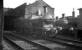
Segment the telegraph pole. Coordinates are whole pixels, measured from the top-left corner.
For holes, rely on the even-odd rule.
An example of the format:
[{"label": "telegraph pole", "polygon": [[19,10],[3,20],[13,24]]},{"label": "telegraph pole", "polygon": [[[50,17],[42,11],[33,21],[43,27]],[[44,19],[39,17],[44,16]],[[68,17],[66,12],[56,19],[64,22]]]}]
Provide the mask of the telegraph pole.
[{"label": "telegraph pole", "polygon": [[4,20],[3,11],[3,2],[1,2],[0,5],[0,49],[2,50],[2,37],[3,33],[4,23],[3,24]]}]

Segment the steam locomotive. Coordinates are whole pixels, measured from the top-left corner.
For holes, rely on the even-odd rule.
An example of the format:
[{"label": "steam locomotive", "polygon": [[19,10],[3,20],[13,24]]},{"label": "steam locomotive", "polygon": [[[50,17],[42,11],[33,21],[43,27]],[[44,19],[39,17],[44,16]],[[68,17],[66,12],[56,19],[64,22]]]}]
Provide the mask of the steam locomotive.
[{"label": "steam locomotive", "polygon": [[79,29],[74,29],[76,28],[69,26],[71,25],[65,26],[63,26],[67,28],[63,28],[62,26],[53,26],[55,25],[52,21],[52,20],[47,19],[49,20],[45,19],[26,19],[23,17],[14,18],[14,16],[12,19],[11,15],[9,20],[9,17],[5,17],[4,20],[5,20],[4,23],[4,29],[10,31],[14,31],[19,32],[24,34],[25,33],[27,35],[34,35],[41,36],[41,35],[45,37],[54,37],[58,35],[59,34],[76,34],[78,30]]},{"label": "steam locomotive", "polygon": [[[4,20],[5,25],[4,23],[4,29],[10,31],[14,31],[18,32],[25,33],[28,35],[28,34],[33,35],[35,34],[38,35],[36,34],[46,36],[51,36],[52,37],[53,35],[54,37],[57,32],[56,28],[53,28],[53,26],[52,21],[50,21],[46,19],[25,19],[24,17],[20,17],[16,18],[12,17],[11,19],[10,15],[9,17],[6,17],[4,18],[5,22]],[[8,18],[10,17],[10,19]]]}]

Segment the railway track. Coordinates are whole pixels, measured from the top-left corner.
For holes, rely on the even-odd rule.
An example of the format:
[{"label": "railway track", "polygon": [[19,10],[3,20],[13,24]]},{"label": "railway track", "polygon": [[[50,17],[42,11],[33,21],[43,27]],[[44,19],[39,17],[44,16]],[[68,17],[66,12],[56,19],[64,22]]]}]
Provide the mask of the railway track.
[{"label": "railway track", "polygon": [[3,37],[6,43],[7,42],[10,46],[11,45],[13,49],[14,47],[14,50],[24,50],[24,49],[11,40],[9,38],[5,37]]},{"label": "railway track", "polygon": [[80,41],[76,41],[70,40],[59,38],[45,38],[45,40],[51,41],[57,43],[67,46],[78,49],[78,50],[82,50],[82,42]]},{"label": "railway track", "polygon": [[[33,41],[31,41],[31,42],[36,43],[36,44],[33,44],[33,45],[36,45],[36,44],[42,45],[39,47],[42,48],[42,50],[58,50],[58,49],[65,50],[66,49],[66,46],[63,46],[64,45],[57,44],[50,41],[45,40],[44,41],[42,40],[42,41],[36,40],[35,41],[33,40]],[[15,40],[14,38],[11,37],[14,36],[17,39],[18,36],[20,35],[7,34],[6,36],[8,36],[8,38],[14,39]],[[45,47],[49,49],[42,48],[43,45]],[[10,35],[11,35],[11,36]],[[10,36],[10,37],[9,36]],[[29,42],[30,42],[30,41]],[[32,43],[31,43],[32,44]],[[58,48],[57,47],[58,47]],[[39,49],[38,50],[39,50]]]},{"label": "railway track", "polygon": [[58,39],[65,41],[72,42],[80,44],[82,44],[82,41],[74,40],[69,39],[59,38],[55,38]]},{"label": "railway track", "polygon": [[41,45],[37,43],[31,41],[25,38],[17,36],[18,35],[9,34],[5,34],[3,37],[5,41],[9,44],[16,50],[24,50],[26,49],[22,47],[13,41],[12,39],[16,40],[20,40],[28,43],[32,45],[38,49],[35,50],[51,50],[51,49]]},{"label": "railway track", "polygon": [[81,43],[82,45],[82,41],[81,41],[77,39],[73,39],[66,37],[65,37],[61,35],[60,35],[57,37],[55,38],[58,39],[69,41],[72,42]]},{"label": "railway track", "polygon": [[[81,42],[74,41],[61,39],[59,38],[46,38],[43,40],[50,41],[52,43],[53,42],[54,43],[58,43],[58,44],[70,47],[75,48],[77,50],[82,50]],[[31,45],[33,42],[33,45],[36,45],[36,43],[38,47],[40,44],[40,48],[43,48],[45,50],[52,50],[52,49],[38,43],[31,41],[24,37],[16,34],[11,34],[13,33],[9,34],[5,34],[5,36],[9,36],[8,35],[12,37],[13,36],[16,38],[18,38],[24,41],[30,42]]]}]

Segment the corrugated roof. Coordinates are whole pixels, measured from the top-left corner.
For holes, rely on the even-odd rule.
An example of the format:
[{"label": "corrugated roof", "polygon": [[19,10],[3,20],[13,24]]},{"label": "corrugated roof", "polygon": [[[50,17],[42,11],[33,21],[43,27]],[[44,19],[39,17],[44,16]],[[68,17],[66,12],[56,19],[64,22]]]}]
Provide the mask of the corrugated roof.
[{"label": "corrugated roof", "polygon": [[11,9],[13,8],[3,8],[3,11],[6,12]]},{"label": "corrugated roof", "polygon": [[51,7],[51,6],[47,4],[47,3],[42,0],[38,0],[33,3],[28,5],[35,6],[46,6]]}]

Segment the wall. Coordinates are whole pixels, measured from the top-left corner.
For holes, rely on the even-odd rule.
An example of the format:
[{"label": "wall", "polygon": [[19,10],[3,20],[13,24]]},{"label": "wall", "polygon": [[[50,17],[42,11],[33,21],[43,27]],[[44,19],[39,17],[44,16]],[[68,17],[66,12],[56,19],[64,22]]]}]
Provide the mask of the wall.
[{"label": "wall", "polygon": [[79,15],[78,19],[79,25],[78,26],[82,31],[82,9],[79,9]]},{"label": "wall", "polygon": [[48,12],[47,12],[45,17],[47,18],[51,18],[54,17],[54,8],[48,7]]}]

